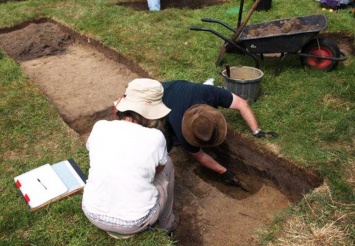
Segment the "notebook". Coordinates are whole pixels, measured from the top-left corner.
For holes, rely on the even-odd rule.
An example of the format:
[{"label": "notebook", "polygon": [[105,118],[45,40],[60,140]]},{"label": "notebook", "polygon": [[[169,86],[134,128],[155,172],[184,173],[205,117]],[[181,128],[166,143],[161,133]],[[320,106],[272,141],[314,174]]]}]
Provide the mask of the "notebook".
[{"label": "notebook", "polygon": [[50,203],[58,200],[83,190],[87,178],[75,161],[71,158],[54,164],[45,164],[15,177],[14,180],[17,187],[21,192],[25,200],[32,211],[36,210],[49,204]]}]

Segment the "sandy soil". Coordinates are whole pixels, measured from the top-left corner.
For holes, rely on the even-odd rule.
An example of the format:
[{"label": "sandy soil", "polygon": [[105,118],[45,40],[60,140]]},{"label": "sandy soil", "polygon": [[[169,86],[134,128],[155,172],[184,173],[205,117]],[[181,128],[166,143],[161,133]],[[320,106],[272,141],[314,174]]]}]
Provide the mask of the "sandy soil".
[{"label": "sandy soil", "polygon": [[[253,245],[253,234],[257,227],[271,220],[279,210],[288,207],[292,196],[280,191],[266,176],[274,175],[274,180],[287,174],[280,163],[277,169],[279,174],[269,174],[273,169],[268,166],[281,159],[271,156],[266,163],[253,149],[261,149],[262,153],[266,152],[261,148],[253,148],[253,141],[242,140],[237,144],[232,141],[240,137],[229,132],[230,150],[228,144],[222,146],[222,152],[217,153],[217,157],[229,157],[233,169],[241,180],[248,184],[252,192],[248,193],[240,189],[223,185],[215,174],[202,167],[181,149],[176,148],[171,154],[176,170],[176,189],[175,206],[181,217],[181,224],[175,235],[180,245]],[[105,49],[100,45],[93,47],[93,42],[85,44],[75,39],[73,34],[53,23],[44,21],[25,25],[10,31],[0,33],[0,44],[9,55],[19,62],[22,68],[35,83],[42,89],[45,94],[58,108],[58,112],[66,123],[85,138],[96,120],[104,118],[108,119],[112,118],[112,103],[124,90],[128,82],[137,77],[146,76],[143,72],[128,62],[121,63],[116,59],[108,59],[108,55],[117,58],[109,49]],[[240,159],[237,154],[246,162],[254,161],[260,165],[259,172],[250,172],[248,168],[243,167],[234,158]],[[310,183],[307,177],[293,168],[292,175],[299,177],[298,183],[303,185]],[[243,144],[249,145],[243,148],[231,149]],[[302,187],[302,191],[311,189],[308,187]],[[286,184],[291,187],[296,185]]]},{"label": "sandy soil", "polygon": [[90,116],[113,107],[113,103],[120,95],[124,93],[126,86],[130,81],[139,76],[131,71],[125,66],[107,58],[102,54],[81,45],[74,45],[67,47],[65,54],[55,56],[47,56],[32,60],[21,62],[21,66],[34,82],[35,81],[58,108],[59,112],[65,121],[70,124],[72,128],[81,133],[86,132],[88,128],[85,123],[81,123],[81,119],[85,116]]}]

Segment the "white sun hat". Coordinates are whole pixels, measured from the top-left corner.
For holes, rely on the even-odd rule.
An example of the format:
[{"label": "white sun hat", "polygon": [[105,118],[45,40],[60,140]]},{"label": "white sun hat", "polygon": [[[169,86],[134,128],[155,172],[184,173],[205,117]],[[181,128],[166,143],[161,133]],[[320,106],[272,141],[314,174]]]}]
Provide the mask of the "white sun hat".
[{"label": "white sun hat", "polygon": [[116,109],[121,112],[128,111],[133,111],[143,116],[144,118],[153,120],[162,118],[168,114],[171,110],[162,102],[162,99],[164,90],[162,85],[159,81],[151,79],[145,78],[137,78],[129,83],[124,95],[121,99],[114,102]]}]

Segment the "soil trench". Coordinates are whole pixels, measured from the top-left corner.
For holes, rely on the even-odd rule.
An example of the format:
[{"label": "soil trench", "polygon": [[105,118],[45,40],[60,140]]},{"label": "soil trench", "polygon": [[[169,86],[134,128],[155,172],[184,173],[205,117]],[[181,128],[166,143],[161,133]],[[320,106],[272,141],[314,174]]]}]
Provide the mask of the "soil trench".
[{"label": "soil trench", "polygon": [[[274,154],[256,142],[229,129],[227,140],[220,147],[206,150],[212,155],[226,165],[233,169],[250,189],[249,193],[238,188],[225,186],[221,183],[216,174],[202,167],[180,148],[175,148],[171,154],[175,166],[176,182],[175,206],[180,215],[181,223],[174,236],[180,245],[253,245],[253,235],[258,227],[270,221],[279,211],[288,207],[290,203],[300,200],[303,194],[320,185],[323,180],[315,175]],[[85,139],[93,124],[99,119],[112,119],[113,102],[123,93],[128,82],[137,77],[150,77],[147,73],[129,60],[99,42],[80,35],[67,27],[48,19],[42,19],[29,23],[25,23],[11,29],[0,30],[0,44],[7,54],[20,63],[22,68],[56,106],[64,121]]]}]

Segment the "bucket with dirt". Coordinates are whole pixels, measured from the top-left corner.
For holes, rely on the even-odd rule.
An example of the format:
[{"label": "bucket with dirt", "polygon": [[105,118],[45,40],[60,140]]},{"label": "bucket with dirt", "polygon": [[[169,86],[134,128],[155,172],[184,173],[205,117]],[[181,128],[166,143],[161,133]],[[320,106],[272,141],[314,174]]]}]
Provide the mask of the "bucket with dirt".
[{"label": "bucket with dirt", "polygon": [[260,70],[253,67],[243,66],[241,67],[230,67],[230,73],[228,77],[227,70],[222,71],[222,75],[225,79],[225,85],[228,90],[237,95],[250,102],[255,102],[259,96],[260,84],[262,78],[264,73]]}]

